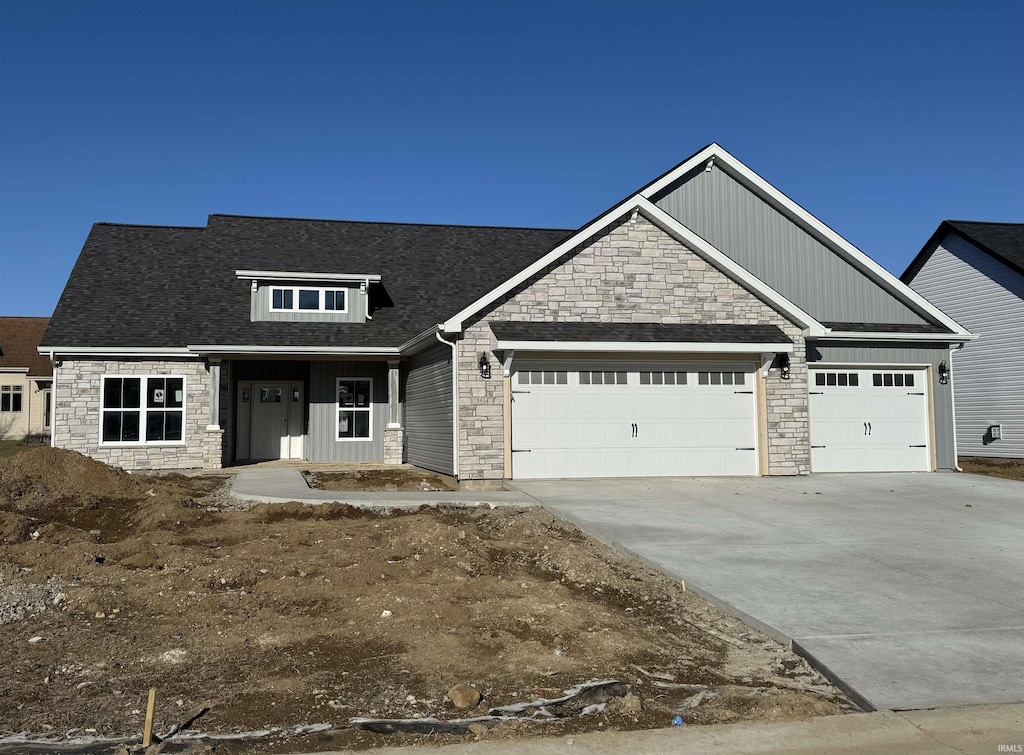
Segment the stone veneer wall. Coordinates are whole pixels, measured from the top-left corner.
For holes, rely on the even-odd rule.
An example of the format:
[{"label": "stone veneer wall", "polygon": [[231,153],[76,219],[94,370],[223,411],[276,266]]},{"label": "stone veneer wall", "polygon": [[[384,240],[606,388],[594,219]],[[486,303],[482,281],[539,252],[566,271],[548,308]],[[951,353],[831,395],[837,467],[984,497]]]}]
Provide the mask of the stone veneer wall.
[{"label": "stone veneer wall", "polygon": [[502,478],[504,471],[503,392],[501,369],[495,369],[490,379],[481,378],[477,364],[479,351],[490,351],[493,338],[487,323],[501,320],[563,322],[637,322],[733,324],[777,324],[794,342],[790,380],[781,380],[778,368],[770,371],[766,381],[769,475],[807,474],[810,470],[809,425],[806,360],[802,329],[639,214],[634,224],[626,218],[560,259],[469,323],[458,343],[459,365],[459,477],[466,480]]},{"label": "stone veneer wall", "polygon": [[[210,376],[204,362],[196,360],[113,360],[80,359],[72,357],[63,359],[57,372],[54,400],[55,418],[53,428],[55,446],[76,451],[109,464],[135,470],[154,469],[217,468],[223,466],[222,430],[207,430],[210,420]],[[100,445],[100,397],[102,375],[179,375],[185,377],[184,445]],[[222,397],[224,377],[222,370]],[[222,400],[222,417],[225,405]]]}]

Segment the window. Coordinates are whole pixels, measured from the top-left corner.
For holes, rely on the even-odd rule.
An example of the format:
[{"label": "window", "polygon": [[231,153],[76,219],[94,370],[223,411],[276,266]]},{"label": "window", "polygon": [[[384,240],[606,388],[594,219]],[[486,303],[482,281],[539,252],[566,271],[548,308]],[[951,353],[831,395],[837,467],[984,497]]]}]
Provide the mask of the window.
[{"label": "window", "polygon": [[521,385],[567,385],[567,371],[518,371],[518,383]]},{"label": "window", "polygon": [[639,373],[641,385],[687,385],[687,372],[661,371],[642,371]]},{"label": "window", "polygon": [[298,287],[291,288],[273,287],[271,291],[271,311],[325,311],[342,313],[347,311],[347,289],[333,289]]},{"label": "window", "polygon": [[627,372],[623,371],[581,371],[579,374],[579,385],[627,385]]},{"label": "window", "polygon": [[858,373],[832,372],[815,372],[815,386],[859,387],[859,377]]},{"label": "window", "polygon": [[372,378],[337,378],[337,405],[338,415],[337,436],[338,440],[372,440]]},{"label": "window", "polygon": [[5,412],[22,412],[23,386],[18,386],[4,385],[0,387],[0,411]]},{"label": "window", "polygon": [[913,373],[873,373],[873,383],[874,387],[914,387],[915,383],[915,377]]},{"label": "window", "polygon": [[698,372],[698,383],[701,385],[712,385],[716,386],[721,385],[745,385],[745,373],[741,372],[721,372]]},{"label": "window", "polygon": [[102,380],[101,397],[101,440],[105,443],[179,443],[183,441],[184,397],[184,378],[175,376],[104,376]]}]

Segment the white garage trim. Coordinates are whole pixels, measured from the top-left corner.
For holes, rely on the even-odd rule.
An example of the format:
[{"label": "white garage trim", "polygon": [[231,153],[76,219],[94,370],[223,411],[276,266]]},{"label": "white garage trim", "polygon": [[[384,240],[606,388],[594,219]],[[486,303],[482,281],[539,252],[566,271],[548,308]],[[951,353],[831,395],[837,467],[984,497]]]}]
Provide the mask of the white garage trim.
[{"label": "white garage trim", "polygon": [[778,352],[793,353],[794,343],[749,343],[675,342],[595,342],[573,341],[504,341],[496,340],[493,350],[573,352],[608,352],[631,353],[635,352],[668,353],[739,354],[748,354],[758,352]]}]

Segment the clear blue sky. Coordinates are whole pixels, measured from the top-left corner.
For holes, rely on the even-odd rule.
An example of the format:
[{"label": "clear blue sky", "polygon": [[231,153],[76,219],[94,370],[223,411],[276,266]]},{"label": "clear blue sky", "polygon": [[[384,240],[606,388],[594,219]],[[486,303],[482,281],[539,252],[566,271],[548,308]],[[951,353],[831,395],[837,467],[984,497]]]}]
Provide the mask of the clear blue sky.
[{"label": "clear blue sky", "polygon": [[897,274],[944,218],[1021,221],[1024,201],[1024,5],[1018,0],[843,2],[613,1],[477,2],[11,2],[0,3],[0,315],[49,315],[93,221],[202,226],[210,213],[575,228],[708,142],[715,141]]}]

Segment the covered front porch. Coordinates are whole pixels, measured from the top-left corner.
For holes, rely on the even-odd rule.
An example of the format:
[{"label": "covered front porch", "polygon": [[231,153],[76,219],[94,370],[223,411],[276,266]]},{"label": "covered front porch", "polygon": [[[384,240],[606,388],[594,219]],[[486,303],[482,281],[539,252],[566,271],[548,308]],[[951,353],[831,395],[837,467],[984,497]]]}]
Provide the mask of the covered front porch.
[{"label": "covered front porch", "polygon": [[228,465],[278,460],[301,460],[313,463],[344,463],[353,462],[399,464],[404,460],[404,440],[401,365],[399,358],[356,357],[334,358],[319,356],[303,359],[288,355],[238,355],[209,358],[212,382],[221,387],[210,410],[224,432],[224,463]]}]

